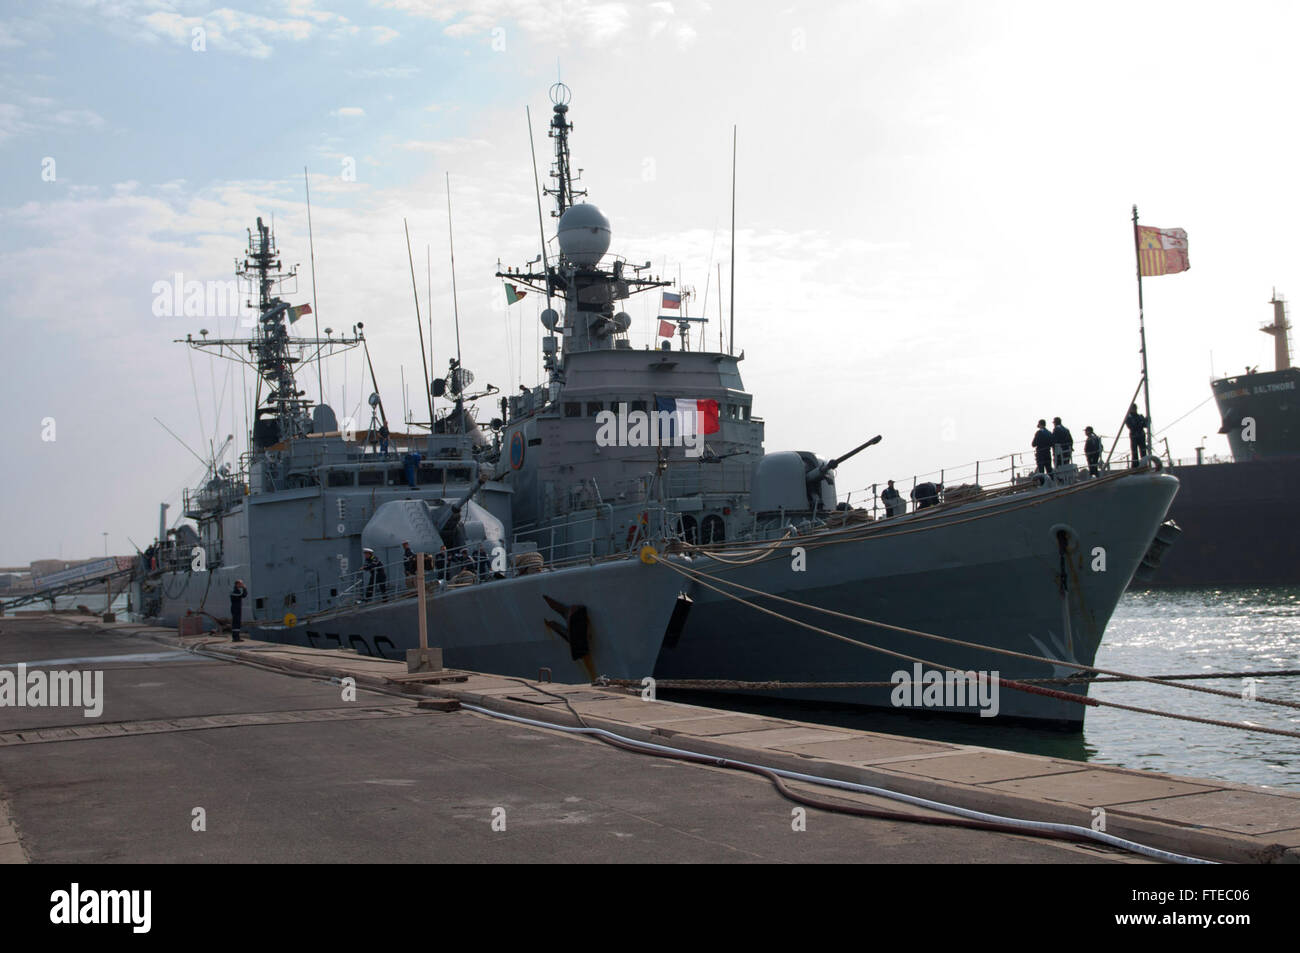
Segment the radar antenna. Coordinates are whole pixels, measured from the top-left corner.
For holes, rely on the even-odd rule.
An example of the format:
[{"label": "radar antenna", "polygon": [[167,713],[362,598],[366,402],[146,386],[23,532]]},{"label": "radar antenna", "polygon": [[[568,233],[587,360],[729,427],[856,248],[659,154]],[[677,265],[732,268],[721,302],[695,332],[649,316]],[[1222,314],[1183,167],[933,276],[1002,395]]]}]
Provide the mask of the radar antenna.
[{"label": "radar antenna", "polygon": [[577,177],[573,173],[568,138],[568,134],[573,128],[572,123],[567,120],[568,105],[571,99],[571,90],[565,84],[557,82],[550,87],[550,98],[553,105],[553,115],[549,135],[555,142],[555,158],[551,172],[557,187],[545,189],[546,194],[554,196],[556,201],[556,209],[551,215],[558,218],[568,208],[575,204],[577,198],[587,196],[587,191],[576,189]]}]

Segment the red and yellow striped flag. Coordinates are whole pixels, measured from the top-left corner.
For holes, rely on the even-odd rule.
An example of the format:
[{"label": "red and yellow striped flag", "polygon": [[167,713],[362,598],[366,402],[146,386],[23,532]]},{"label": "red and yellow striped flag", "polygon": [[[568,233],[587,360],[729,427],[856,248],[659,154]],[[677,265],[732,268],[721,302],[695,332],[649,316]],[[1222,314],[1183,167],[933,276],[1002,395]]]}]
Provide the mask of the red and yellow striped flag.
[{"label": "red and yellow striped flag", "polygon": [[1180,229],[1163,229],[1147,226],[1138,226],[1138,246],[1139,272],[1141,276],[1155,276],[1180,272],[1189,270],[1188,243],[1186,230]]}]

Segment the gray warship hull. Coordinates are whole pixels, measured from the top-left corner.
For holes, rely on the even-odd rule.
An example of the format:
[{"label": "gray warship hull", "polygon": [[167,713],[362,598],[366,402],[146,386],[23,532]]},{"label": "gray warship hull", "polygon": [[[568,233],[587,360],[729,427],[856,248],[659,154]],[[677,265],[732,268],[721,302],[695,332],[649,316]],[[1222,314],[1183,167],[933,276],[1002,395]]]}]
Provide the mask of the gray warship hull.
[{"label": "gray warship hull", "polygon": [[[764,592],[833,611],[992,647],[1091,665],[1112,612],[1132,578],[1176,492],[1178,481],[1167,474],[1144,471],[960,505],[791,539],[768,557],[749,565],[729,565],[706,557],[694,560],[693,569]],[[696,603],[680,637],[665,644],[654,673],[660,679],[801,683],[852,682],[884,683],[871,687],[835,688],[803,687],[744,692],[787,699],[895,709],[916,707],[918,696],[897,690],[898,672],[914,674],[912,661],[839,641],[760,612],[696,583],[687,590]],[[1075,668],[1029,661],[848,621],[731,589],[756,605],[883,649],[967,671],[998,673],[1000,679],[1069,678]],[[1085,705],[1001,686],[997,697],[997,720],[1019,719],[1077,729],[1084,719]],[[948,714],[978,714],[981,707],[968,697],[966,705],[921,705]],[[1084,682],[1046,685],[1086,699],[1088,684]],[[805,549],[806,570],[793,571],[792,545]],[[1057,533],[1065,527],[1071,542],[1063,557]]]},{"label": "gray warship hull", "polygon": [[[428,645],[442,648],[444,665],[453,669],[536,678],[544,668],[556,682],[585,683],[601,676],[638,680],[651,674],[682,584],[672,572],[628,558],[563,568],[459,587],[433,585],[426,606]],[[242,629],[251,638],[323,648],[345,648],[376,657],[403,658],[406,650],[418,647],[418,601],[416,593],[405,588],[396,598],[310,614],[287,626],[282,619],[247,619]],[[188,612],[228,616],[227,592],[243,570],[233,566],[210,573],[177,573],[163,579],[163,590],[176,593],[166,598],[160,618],[165,625],[176,625]],[[546,600],[585,609],[588,653],[575,660],[571,642],[546,623],[566,628],[566,620]]]}]

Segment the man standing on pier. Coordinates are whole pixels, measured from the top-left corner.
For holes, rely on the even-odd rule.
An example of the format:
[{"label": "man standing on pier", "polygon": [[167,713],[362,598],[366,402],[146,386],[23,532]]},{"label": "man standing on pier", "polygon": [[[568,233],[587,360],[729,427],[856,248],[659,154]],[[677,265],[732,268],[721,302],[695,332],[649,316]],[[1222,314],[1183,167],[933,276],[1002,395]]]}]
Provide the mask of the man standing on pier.
[{"label": "man standing on pier", "polygon": [[1031,445],[1035,451],[1036,465],[1036,473],[1043,473],[1050,477],[1053,473],[1052,462],[1052,452],[1053,440],[1052,433],[1046,429],[1046,419],[1039,419],[1038,427],[1032,440]]},{"label": "man standing on pier", "polygon": [[230,594],[232,641],[237,642],[241,641],[242,611],[242,602],[248,596],[248,592],[242,579],[237,579]]}]

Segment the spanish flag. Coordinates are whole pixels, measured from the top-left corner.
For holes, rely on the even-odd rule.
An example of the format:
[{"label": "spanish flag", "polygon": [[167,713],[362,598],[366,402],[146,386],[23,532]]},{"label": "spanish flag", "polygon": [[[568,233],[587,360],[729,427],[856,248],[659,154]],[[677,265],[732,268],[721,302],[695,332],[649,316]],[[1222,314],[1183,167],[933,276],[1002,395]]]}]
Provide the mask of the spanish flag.
[{"label": "spanish flag", "polygon": [[1156,276],[1181,272],[1189,269],[1188,246],[1187,233],[1182,229],[1163,229],[1147,226],[1138,226],[1138,248],[1139,272],[1141,276]]}]

